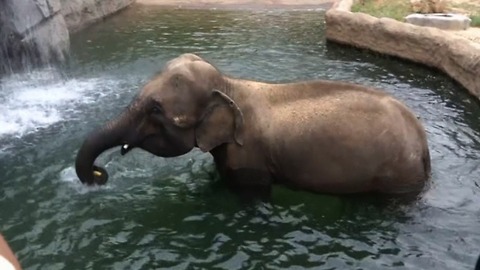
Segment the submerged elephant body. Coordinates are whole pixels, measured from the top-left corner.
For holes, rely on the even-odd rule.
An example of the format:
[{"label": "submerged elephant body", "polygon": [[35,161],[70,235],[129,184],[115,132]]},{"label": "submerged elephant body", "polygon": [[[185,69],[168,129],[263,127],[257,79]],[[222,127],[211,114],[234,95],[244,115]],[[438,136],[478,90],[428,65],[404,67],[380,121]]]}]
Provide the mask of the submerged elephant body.
[{"label": "submerged elephant body", "polygon": [[89,184],[106,182],[106,172],[93,164],[97,156],[109,148],[122,144],[122,154],[126,154],[131,148],[138,147],[158,156],[171,157],[185,154],[195,147],[212,154],[219,172],[232,186],[269,189],[272,184],[279,183],[295,188],[324,193],[357,193],[361,192],[400,193],[420,192],[430,175],[430,160],[426,134],[421,124],[407,107],[389,95],[377,90],[353,84],[328,81],[312,81],[282,84],[274,84],[236,79],[223,75],[213,66],[194,54],[185,54],[168,62],[163,71],[146,84],[132,103],[121,115],[87,137],[77,156],[76,171],[81,181]]}]

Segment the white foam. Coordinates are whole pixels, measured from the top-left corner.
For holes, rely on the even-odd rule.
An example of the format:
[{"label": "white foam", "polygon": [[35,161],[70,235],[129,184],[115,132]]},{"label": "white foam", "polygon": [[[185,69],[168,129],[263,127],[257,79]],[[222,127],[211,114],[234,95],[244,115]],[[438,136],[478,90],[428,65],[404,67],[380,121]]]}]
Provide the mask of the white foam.
[{"label": "white foam", "polygon": [[[80,103],[89,103],[95,100],[94,96],[98,96],[97,89],[101,86],[105,86],[105,79],[94,78],[84,79],[62,79],[54,70],[48,70],[38,71],[27,74],[14,75],[10,77],[2,79],[0,86],[0,137],[7,135],[14,135],[21,136],[28,133],[66,119],[73,114],[71,108]],[[111,81],[106,82],[111,84]]]},{"label": "white foam", "polygon": [[61,118],[57,110],[53,108],[35,108],[37,107],[16,108],[8,107],[8,103],[7,106],[0,106],[0,111],[3,113],[0,116],[0,135],[7,134],[18,133],[23,134],[29,130],[33,130],[39,127],[47,126],[53,123],[58,122]]},{"label": "white foam", "polygon": [[69,184],[74,190],[80,194],[85,194],[90,192],[94,192],[111,189],[112,188],[109,184],[98,186],[100,185],[94,185],[90,186],[82,184],[75,172],[75,169],[71,166],[64,169],[60,172],[60,181],[69,183]]},{"label": "white foam", "polygon": [[76,175],[75,170],[73,167],[67,167],[60,172],[60,177],[61,181],[66,182],[76,182],[80,181]]}]

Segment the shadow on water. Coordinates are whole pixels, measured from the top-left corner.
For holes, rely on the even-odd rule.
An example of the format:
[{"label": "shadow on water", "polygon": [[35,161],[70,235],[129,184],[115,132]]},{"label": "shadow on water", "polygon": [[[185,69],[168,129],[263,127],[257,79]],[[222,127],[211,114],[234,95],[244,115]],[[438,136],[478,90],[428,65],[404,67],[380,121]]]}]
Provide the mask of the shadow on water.
[{"label": "shadow on water", "polygon": [[[13,127],[0,133],[0,206],[0,231],[5,234],[26,269],[299,269],[308,267],[318,269],[471,269],[480,250],[479,216],[480,132],[478,103],[444,75],[416,65],[341,46],[325,44],[323,12],[265,11],[260,12],[180,10],[133,6],[120,14],[72,36],[72,64],[62,79],[6,78],[1,83],[0,108],[6,117],[0,116],[0,123]],[[198,52],[226,73],[237,77],[280,82],[307,79],[346,80],[382,88],[408,104],[425,123],[431,148],[433,173],[431,188],[416,200],[406,203],[396,200],[384,200],[369,196],[331,196],[291,190],[281,186],[274,187],[271,200],[245,204],[238,200],[219,179],[209,155],[196,151],[174,159],[162,159],[136,149],[122,158],[117,147],[105,153],[96,161],[109,171],[110,181],[104,187],[90,188],[80,185],[73,168],[75,155],[86,134],[122,111],[141,87],[167,61],[183,52]],[[50,73],[39,73],[41,78]]]}]

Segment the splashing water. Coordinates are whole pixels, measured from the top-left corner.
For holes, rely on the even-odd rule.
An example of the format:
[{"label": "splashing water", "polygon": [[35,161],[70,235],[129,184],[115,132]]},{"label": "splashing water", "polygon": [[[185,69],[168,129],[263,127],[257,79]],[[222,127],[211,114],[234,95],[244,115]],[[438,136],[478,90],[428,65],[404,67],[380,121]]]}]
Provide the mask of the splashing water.
[{"label": "splashing water", "polygon": [[73,112],[79,104],[86,103],[90,103],[95,100],[94,96],[99,94],[93,91],[98,89],[106,83],[115,83],[104,79],[94,78],[83,79],[75,78],[71,79],[62,77],[58,72],[52,69],[45,69],[28,73],[12,75],[0,81],[0,138],[7,135],[11,135],[19,137],[37,130],[51,125],[74,116]]},{"label": "splashing water", "polygon": [[[12,145],[0,158],[0,231],[6,236],[26,269],[297,269],[302,267],[312,269],[473,269],[480,245],[479,219],[480,191],[480,150],[480,110],[474,100],[463,94],[461,88],[445,76],[427,69],[360,51],[324,44],[324,15],[316,12],[246,12],[156,9],[151,7],[133,6],[123,13],[72,36],[72,51],[77,63],[67,79],[51,69],[3,79],[0,83],[0,150],[5,143]],[[95,160],[107,169],[111,177],[106,186],[96,189],[80,185],[73,167],[76,154],[87,133],[122,111],[145,79],[173,57],[193,49],[213,62],[225,73],[240,77],[263,80],[280,81],[321,78],[351,81],[382,88],[404,101],[420,116],[427,130],[432,156],[433,186],[416,202],[406,207],[378,205],[367,200],[294,191],[279,187],[273,188],[272,203],[241,205],[216,177],[212,157],[197,151],[171,160],[157,157],[140,150],[121,157],[116,148]]]}]

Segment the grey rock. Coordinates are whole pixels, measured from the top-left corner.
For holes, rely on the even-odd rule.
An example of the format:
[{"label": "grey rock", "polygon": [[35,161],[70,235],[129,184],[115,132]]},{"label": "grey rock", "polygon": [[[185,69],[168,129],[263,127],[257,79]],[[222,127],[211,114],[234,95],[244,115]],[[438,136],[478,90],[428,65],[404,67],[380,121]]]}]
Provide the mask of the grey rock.
[{"label": "grey rock", "polygon": [[11,30],[19,34],[24,34],[27,30],[32,28],[37,25],[46,18],[41,11],[33,1],[25,1],[5,0],[6,4],[6,11],[4,15],[8,15],[4,18],[6,21],[6,23],[12,27]]},{"label": "grey rock", "polygon": [[0,12],[0,66],[0,72],[10,71],[60,61],[64,61],[69,48],[69,33],[64,19],[60,12],[61,7],[59,0],[37,0],[31,1],[3,0]]},{"label": "grey rock", "polygon": [[70,44],[69,33],[83,28],[132,4],[136,0],[0,0],[0,74],[9,71],[65,60]]},{"label": "grey rock", "polygon": [[84,28],[89,25],[101,19],[117,12],[133,3],[136,0],[117,0],[113,1],[93,0],[61,0],[62,6],[61,14],[63,14],[68,27],[71,32],[74,32]]},{"label": "grey rock", "polygon": [[421,26],[433,27],[445,30],[465,30],[470,27],[471,19],[464,15],[459,14],[439,13],[433,13],[429,14],[411,14],[405,17],[405,22],[416,25]]},{"label": "grey rock", "polygon": [[40,10],[45,18],[47,18],[60,11],[61,7],[60,1],[58,0],[35,0],[33,1]]},{"label": "grey rock", "polygon": [[68,30],[64,18],[58,13],[47,20],[39,27],[35,31],[31,31],[25,36],[23,41],[29,43],[34,44],[34,46],[38,51],[41,63],[48,63],[52,61],[59,62],[63,62],[68,51],[70,43]]}]

